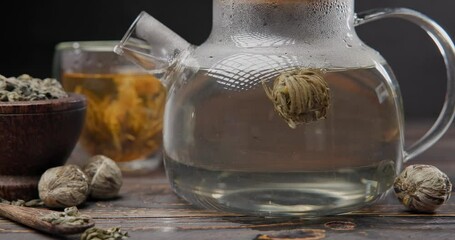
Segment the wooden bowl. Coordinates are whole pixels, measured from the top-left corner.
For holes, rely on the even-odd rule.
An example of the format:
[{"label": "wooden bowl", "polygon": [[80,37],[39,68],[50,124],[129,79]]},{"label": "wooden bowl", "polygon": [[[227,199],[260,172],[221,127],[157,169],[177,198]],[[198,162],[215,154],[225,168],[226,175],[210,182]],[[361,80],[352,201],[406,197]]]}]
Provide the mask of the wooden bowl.
[{"label": "wooden bowl", "polygon": [[62,165],[66,162],[77,142],[83,127],[86,109],[86,100],[84,96],[76,94],[69,94],[69,97],[60,99],[50,100],[6,103],[0,103],[0,197],[7,199],[31,199],[37,196],[37,184],[41,174],[49,168]]}]

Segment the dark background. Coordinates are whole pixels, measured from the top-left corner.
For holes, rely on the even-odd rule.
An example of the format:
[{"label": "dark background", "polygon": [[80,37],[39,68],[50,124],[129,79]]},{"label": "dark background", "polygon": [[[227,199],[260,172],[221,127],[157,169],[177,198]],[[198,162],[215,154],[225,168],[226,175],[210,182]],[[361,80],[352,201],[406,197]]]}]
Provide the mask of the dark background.
[{"label": "dark background", "polygon": [[[54,47],[58,42],[80,40],[111,40],[120,38],[141,10],[147,11],[193,44],[201,44],[209,35],[211,28],[212,0],[183,1],[169,0],[163,1],[141,0],[105,0],[87,1],[50,0],[46,1],[8,1],[8,6],[1,2],[0,25],[1,32],[0,39],[0,74],[7,76],[16,76],[23,73],[42,78],[51,76],[52,62]],[[443,61],[436,47],[421,29],[401,20],[384,20],[357,28],[359,35],[366,43],[380,52],[390,64],[394,70],[401,87],[407,118],[436,118],[444,102],[446,76]],[[426,0],[392,0],[370,1],[356,1],[356,11],[359,12],[367,9],[381,7],[407,7],[420,11],[429,16],[442,25],[455,38],[455,1],[449,0],[430,1]]]}]

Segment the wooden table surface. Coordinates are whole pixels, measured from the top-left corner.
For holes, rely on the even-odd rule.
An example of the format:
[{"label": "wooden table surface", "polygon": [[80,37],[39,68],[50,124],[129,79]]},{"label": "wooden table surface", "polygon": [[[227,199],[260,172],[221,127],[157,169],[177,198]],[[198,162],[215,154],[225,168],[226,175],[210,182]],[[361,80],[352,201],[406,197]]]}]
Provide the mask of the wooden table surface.
[{"label": "wooden table surface", "polygon": [[[162,168],[146,176],[125,177],[120,199],[110,201],[88,202],[80,210],[85,214],[91,215],[95,220],[97,226],[104,228],[118,226],[129,232],[130,239],[187,239],[191,240],[214,239],[241,239],[252,240],[263,234],[276,239],[429,239],[455,239],[455,197],[442,207],[434,214],[417,214],[406,212],[391,193],[386,199],[368,208],[348,214],[311,220],[278,218],[265,218],[245,216],[203,210],[193,207],[173,194],[166,179]],[[411,163],[426,163],[436,166],[448,174],[450,178],[455,179],[455,128],[452,127],[444,137],[429,150],[415,159]],[[55,239],[56,237],[49,236],[0,218],[0,239]],[[407,127],[407,138],[410,142],[423,134],[430,124],[424,123],[414,123]],[[69,237],[66,239],[79,239],[78,235]]]}]

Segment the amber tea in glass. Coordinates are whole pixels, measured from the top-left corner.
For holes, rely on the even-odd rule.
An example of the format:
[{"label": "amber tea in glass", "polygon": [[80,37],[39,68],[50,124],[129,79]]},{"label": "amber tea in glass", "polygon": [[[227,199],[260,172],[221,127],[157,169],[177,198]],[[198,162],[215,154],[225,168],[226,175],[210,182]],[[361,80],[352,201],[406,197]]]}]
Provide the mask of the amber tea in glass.
[{"label": "amber tea in glass", "polygon": [[89,155],[103,154],[115,160],[124,171],[143,171],[155,168],[159,162],[162,139],[162,123],[166,93],[164,88],[157,78],[141,70],[112,52],[113,42],[91,42],[89,43],[66,43],[59,45],[55,61],[61,63],[56,71],[59,78],[67,91],[79,93],[85,95],[88,100],[87,114],[84,129],[79,142],[79,147]]}]

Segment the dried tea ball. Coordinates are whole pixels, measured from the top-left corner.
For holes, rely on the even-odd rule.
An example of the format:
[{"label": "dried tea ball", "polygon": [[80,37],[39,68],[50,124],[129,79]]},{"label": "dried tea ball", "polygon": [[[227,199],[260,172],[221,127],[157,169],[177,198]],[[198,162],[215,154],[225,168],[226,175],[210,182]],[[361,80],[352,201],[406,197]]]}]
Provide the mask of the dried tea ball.
[{"label": "dried tea ball", "polygon": [[89,190],[88,179],[82,170],[78,167],[74,165],[68,165],[64,166],[56,167],[49,169],[42,175],[38,185],[39,196],[46,206],[59,208],[76,206],[84,202],[88,196]]},{"label": "dried tea ball", "polygon": [[84,171],[89,179],[90,191],[90,196],[94,198],[101,199],[108,199],[117,196],[120,189],[122,185],[122,175],[121,171],[115,162],[109,158],[102,155],[98,155],[91,158],[88,164],[84,167]]},{"label": "dried tea ball", "polygon": [[299,124],[308,123],[321,120],[326,118],[330,102],[330,90],[327,82],[322,75],[322,72],[318,70],[306,69],[296,69],[298,70],[289,71],[281,73],[274,81],[272,90],[263,82],[263,86],[267,96],[273,103],[276,112],[288,123],[289,127],[295,129]]},{"label": "dried tea ball", "polygon": [[447,175],[442,172],[434,166],[426,165],[410,165],[397,178],[394,183],[394,188],[396,195],[402,204],[411,210],[419,212],[432,212],[447,201],[450,197],[452,189],[452,185]]}]

